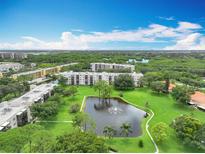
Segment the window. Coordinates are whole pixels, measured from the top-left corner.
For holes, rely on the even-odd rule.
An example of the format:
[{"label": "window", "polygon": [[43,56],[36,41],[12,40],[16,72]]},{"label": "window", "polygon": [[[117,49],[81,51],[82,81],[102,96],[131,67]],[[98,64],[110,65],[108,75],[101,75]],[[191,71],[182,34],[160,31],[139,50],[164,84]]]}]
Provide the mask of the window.
[{"label": "window", "polygon": [[79,85],[79,75],[76,75],[76,84]]},{"label": "window", "polygon": [[99,76],[99,80],[102,80],[102,76],[100,74]]},{"label": "window", "polygon": [[85,75],[85,83],[87,86],[88,82],[88,75]]},{"label": "window", "polygon": [[93,85],[93,76],[91,74],[90,79],[90,85]]}]

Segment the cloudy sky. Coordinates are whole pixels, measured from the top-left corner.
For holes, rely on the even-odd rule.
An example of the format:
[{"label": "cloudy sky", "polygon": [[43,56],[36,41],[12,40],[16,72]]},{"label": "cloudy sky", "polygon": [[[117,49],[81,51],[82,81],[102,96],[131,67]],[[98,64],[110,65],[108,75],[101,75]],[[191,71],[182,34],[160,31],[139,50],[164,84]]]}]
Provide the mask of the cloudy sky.
[{"label": "cloudy sky", "polygon": [[0,49],[113,49],[130,50],[134,49],[145,50],[155,49],[180,50],[205,50],[205,0],[0,0]]}]

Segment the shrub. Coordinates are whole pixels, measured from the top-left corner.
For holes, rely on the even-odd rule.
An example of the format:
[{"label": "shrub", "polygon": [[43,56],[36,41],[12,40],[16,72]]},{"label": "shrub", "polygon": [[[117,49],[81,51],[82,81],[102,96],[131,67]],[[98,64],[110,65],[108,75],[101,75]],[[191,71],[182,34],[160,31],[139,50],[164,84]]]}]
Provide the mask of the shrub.
[{"label": "shrub", "polygon": [[79,111],[80,109],[80,105],[76,103],[74,104],[72,104],[69,109],[70,114],[71,113],[75,113]]},{"label": "shrub", "polygon": [[138,142],[138,146],[141,148],[145,147],[144,146],[143,140],[141,140]]},{"label": "shrub", "polygon": [[119,94],[120,97],[123,97],[123,93],[122,90]]}]

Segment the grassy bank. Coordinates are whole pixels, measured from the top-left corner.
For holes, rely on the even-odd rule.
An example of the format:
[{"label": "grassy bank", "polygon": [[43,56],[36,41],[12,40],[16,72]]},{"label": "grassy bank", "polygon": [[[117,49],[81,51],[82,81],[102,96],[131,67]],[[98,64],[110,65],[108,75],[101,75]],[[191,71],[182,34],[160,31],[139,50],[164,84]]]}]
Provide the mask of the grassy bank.
[{"label": "grassy bank", "polygon": [[[150,90],[146,88],[140,88],[133,91],[128,91],[124,92],[124,99],[138,106],[144,107],[146,102],[148,102],[149,108],[156,114],[150,122],[150,128],[152,128],[156,123],[160,122],[164,122],[169,125],[173,119],[182,114],[191,114],[192,116],[197,118],[204,122],[205,112],[203,112],[185,105],[178,104],[172,99],[170,95],[159,94],[155,94]],[[93,88],[86,86],[79,86],[78,89],[78,94],[74,98],[70,97],[63,97],[61,98],[64,102],[60,107],[59,111],[57,115],[48,120],[55,121],[60,121],[57,123],[45,122],[40,124],[42,125],[55,136],[59,135],[65,132],[72,132],[73,130],[72,123],[60,122],[61,121],[71,121],[74,115],[68,112],[69,106],[73,103],[79,103],[80,106],[84,97],[84,96],[93,95],[97,95]],[[143,132],[142,136],[135,138],[114,138],[110,140],[107,140],[107,144],[120,152],[154,152],[154,146],[145,130],[145,125],[146,119],[142,122]],[[186,147],[182,145],[175,135],[174,131],[169,127],[169,136],[167,140],[163,143],[158,145],[160,152],[200,152]],[[144,146],[143,148],[139,148],[138,145],[139,140],[143,140]],[[111,96],[118,96],[119,92],[115,90]]]}]

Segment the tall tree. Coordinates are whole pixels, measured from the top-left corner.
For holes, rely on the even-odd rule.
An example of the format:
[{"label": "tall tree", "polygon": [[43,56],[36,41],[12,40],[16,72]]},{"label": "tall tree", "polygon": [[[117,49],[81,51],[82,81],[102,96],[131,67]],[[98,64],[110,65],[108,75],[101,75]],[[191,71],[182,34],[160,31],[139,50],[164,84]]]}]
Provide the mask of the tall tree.
[{"label": "tall tree", "polygon": [[79,112],[81,113],[76,114],[73,119],[72,122],[73,120],[72,126],[73,124],[73,127],[79,128],[85,130],[83,131],[87,131],[89,127],[90,132],[91,130],[92,132],[95,127],[95,124],[93,120],[89,117],[89,115],[83,112]]},{"label": "tall tree", "polygon": [[106,81],[102,80],[100,80],[96,82],[94,86],[94,90],[99,92],[98,93],[99,99],[101,97],[101,93],[104,87],[105,84],[106,86]]},{"label": "tall tree", "polygon": [[61,136],[57,137],[56,145],[54,147],[54,151],[58,153],[104,153],[108,152],[108,148],[105,143],[105,140],[101,138],[98,138],[95,134],[87,132],[76,131],[74,132],[69,134],[65,134]]},{"label": "tall tree", "polygon": [[187,145],[191,146],[196,145],[191,141],[195,141],[195,135],[199,130],[202,126],[202,122],[197,119],[194,118],[188,115],[183,115],[178,117],[173,121],[172,126],[174,129],[177,135],[182,141],[182,143],[186,144]]},{"label": "tall tree", "polygon": [[70,86],[69,90],[72,97],[74,97],[78,91],[77,87],[75,86]]},{"label": "tall tree", "polygon": [[135,86],[133,78],[128,74],[123,74],[119,75],[119,76],[115,78],[114,83],[114,85],[115,89],[120,90],[131,90],[135,88]]},{"label": "tall tree", "polygon": [[163,92],[165,86],[163,82],[159,81],[154,81],[156,82],[152,82],[150,86],[152,90],[158,93]]},{"label": "tall tree", "polygon": [[147,72],[142,79],[143,83],[145,84],[149,87],[150,87],[152,82],[159,81],[161,81],[163,78],[163,76],[161,72]]},{"label": "tall tree", "polygon": [[196,145],[199,149],[205,150],[205,124],[203,124],[200,128],[195,134],[194,136]]},{"label": "tall tree", "polygon": [[153,126],[152,130],[152,134],[156,142],[161,143],[165,140],[167,139],[168,135],[168,125],[166,123],[160,122],[161,123],[157,123],[157,124]]},{"label": "tall tree", "polygon": [[99,80],[94,86],[94,90],[97,91],[98,91],[99,98],[99,102],[101,97],[103,100],[103,101],[107,98],[109,98],[110,101],[110,97],[112,92],[112,86],[110,86],[107,82],[103,80]]},{"label": "tall tree", "polygon": [[67,78],[63,76],[60,76],[58,80],[60,82],[58,83],[64,86],[67,84]]},{"label": "tall tree", "polygon": [[190,96],[193,92],[194,91],[186,86],[176,86],[172,91],[172,93],[171,93],[173,97],[177,102],[181,103],[186,104],[190,102],[190,97],[192,96]]},{"label": "tall tree", "polygon": [[169,88],[171,76],[170,72],[166,72],[168,71],[164,72],[163,77],[165,80],[165,84],[164,91],[167,93],[169,93]]}]

